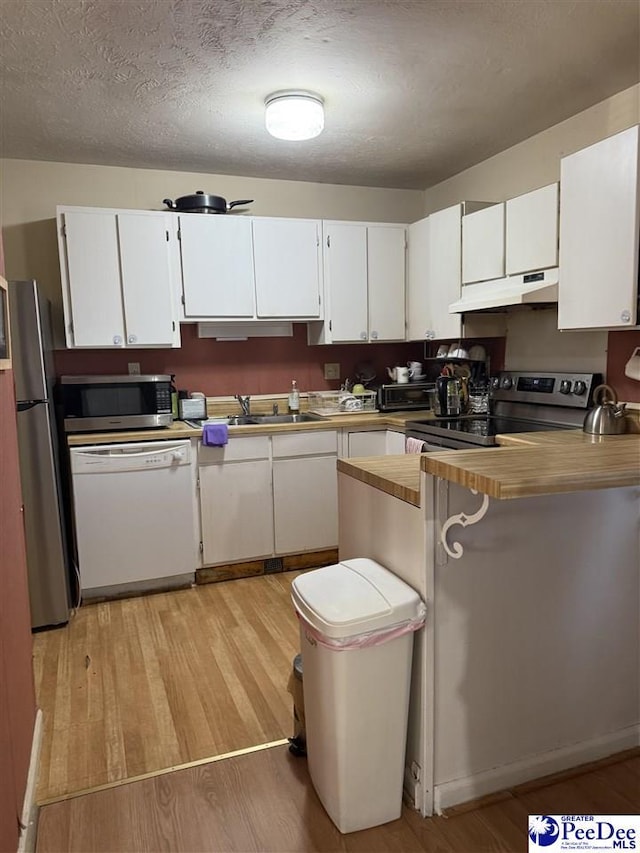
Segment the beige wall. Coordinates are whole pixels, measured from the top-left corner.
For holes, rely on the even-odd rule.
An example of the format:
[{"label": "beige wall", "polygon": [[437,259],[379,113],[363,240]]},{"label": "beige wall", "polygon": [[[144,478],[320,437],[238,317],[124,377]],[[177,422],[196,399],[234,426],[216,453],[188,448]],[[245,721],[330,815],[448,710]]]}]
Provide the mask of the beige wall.
[{"label": "beige wall", "polygon": [[61,289],[55,223],[56,204],[157,210],[164,209],[162,200],[192,193],[199,189],[228,199],[255,198],[249,210],[256,215],[389,222],[413,222],[422,215],[424,192],[418,191],[370,188],[204,174],[19,160],[2,160],[0,164],[0,220],[3,230],[7,279],[36,278],[54,305],[54,313],[59,331],[61,327]]},{"label": "beige wall", "polygon": [[[581,149],[640,122],[640,85],[636,85],[517,145],[425,191],[425,215],[463,200],[489,200],[502,201],[560,179],[560,158]],[[505,366],[510,369],[562,370],[607,373],[607,332],[560,332],[557,328],[557,309],[540,311],[514,311],[508,315]]]},{"label": "beige wall", "polygon": [[577,151],[640,122],[640,83],[540,133],[449,179],[426,190],[423,216],[463,200],[484,201],[502,201],[558,180],[560,176],[560,158]]}]

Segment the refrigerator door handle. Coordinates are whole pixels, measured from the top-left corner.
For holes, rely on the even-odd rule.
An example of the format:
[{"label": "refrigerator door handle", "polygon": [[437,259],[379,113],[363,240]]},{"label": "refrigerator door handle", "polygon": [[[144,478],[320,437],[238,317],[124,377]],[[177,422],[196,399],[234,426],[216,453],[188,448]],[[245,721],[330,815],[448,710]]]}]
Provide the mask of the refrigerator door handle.
[{"label": "refrigerator door handle", "polygon": [[17,402],[17,412],[27,411],[41,404],[46,401],[40,400],[25,400]]}]

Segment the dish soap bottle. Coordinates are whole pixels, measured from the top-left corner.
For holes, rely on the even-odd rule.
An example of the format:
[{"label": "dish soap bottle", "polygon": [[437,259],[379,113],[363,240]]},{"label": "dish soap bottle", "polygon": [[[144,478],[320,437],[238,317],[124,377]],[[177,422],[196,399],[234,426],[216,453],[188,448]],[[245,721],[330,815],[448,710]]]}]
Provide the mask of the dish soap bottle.
[{"label": "dish soap bottle", "polygon": [[290,414],[298,414],[300,409],[300,400],[299,393],[296,380],[292,380],[291,389],[288,396],[288,409]]}]

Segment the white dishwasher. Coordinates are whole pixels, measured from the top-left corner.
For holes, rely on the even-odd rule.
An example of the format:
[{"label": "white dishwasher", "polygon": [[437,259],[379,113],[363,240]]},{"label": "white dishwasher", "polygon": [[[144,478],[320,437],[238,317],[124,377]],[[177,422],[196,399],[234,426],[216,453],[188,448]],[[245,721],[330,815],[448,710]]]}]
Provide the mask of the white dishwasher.
[{"label": "white dishwasher", "polygon": [[81,591],[84,597],[181,585],[194,580],[197,561],[197,538],[195,534],[195,485],[191,462],[191,444],[185,440],[95,445],[70,449],[76,540]]}]

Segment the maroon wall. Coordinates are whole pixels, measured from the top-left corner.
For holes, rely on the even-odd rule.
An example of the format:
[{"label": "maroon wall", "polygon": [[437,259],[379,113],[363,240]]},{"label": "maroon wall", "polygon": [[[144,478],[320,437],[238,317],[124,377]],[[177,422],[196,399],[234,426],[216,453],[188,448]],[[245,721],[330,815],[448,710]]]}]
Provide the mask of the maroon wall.
[{"label": "maroon wall", "polygon": [[[258,338],[232,342],[198,338],[196,325],[182,324],[182,345],[181,349],[104,351],[100,350],[60,350],[55,353],[57,375],[127,373],[127,362],[139,362],[142,373],[176,374],[177,387],[191,391],[200,391],[209,396],[222,396],[236,394],[288,393],[292,379],[296,379],[300,391],[339,389],[340,382],[324,380],[324,362],[340,363],[342,379],[354,381],[356,365],[362,361],[371,361],[381,382],[386,376],[386,367],[405,363],[409,360],[423,360],[424,346],[421,342],[392,344],[308,346],[305,324],[293,324],[294,336],[286,338]],[[498,361],[492,356],[492,366],[500,367],[504,357],[504,340],[491,339]]]},{"label": "maroon wall", "polygon": [[624,331],[610,332],[608,336],[607,367],[607,381],[616,391],[620,400],[628,402],[640,402],[640,382],[625,376],[624,370],[627,362],[636,348],[640,346],[640,331]]},{"label": "maroon wall", "polygon": [[36,709],[32,667],[32,648],[21,491],[19,475],[13,371],[0,371],[0,695],[0,851],[16,850],[18,841],[18,820],[23,805],[32,741]]}]

